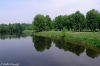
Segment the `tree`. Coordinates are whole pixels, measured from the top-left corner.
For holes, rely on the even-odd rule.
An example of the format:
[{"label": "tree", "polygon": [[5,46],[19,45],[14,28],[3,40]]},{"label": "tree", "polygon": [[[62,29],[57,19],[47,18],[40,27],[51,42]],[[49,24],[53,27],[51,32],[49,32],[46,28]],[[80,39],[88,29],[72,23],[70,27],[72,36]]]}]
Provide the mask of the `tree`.
[{"label": "tree", "polygon": [[73,21],[73,25],[74,31],[79,31],[79,32],[83,30],[83,28],[85,25],[85,18],[83,14],[78,11],[75,12],[75,13],[71,15],[72,20],[70,21]]},{"label": "tree", "polygon": [[100,32],[100,13],[99,11],[98,18],[98,28]]},{"label": "tree", "polygon": [[15,32],[20,33],[22,33],[23,30],[21,24],[20,23],[16,23],[15,26]]},{"label": "tree", "polygon": [[45,25],[45,30],[47,30],[47,31],[52,29],[52,21],[50,17],[48,16],[50,15],[46,15],[45,20],[46,20]]},{"label": "tree", "polygon": [[95,30],[99,28],[99,24],[100,20],[99,22],[100,17],[99,16],[99,12],[97,10],[93,9],[89,11],[88,11],[86,15],[87,24],[89,29],[93,31],[97,31]]},{"label": "tree", "polygon": [[0,27],[0,33],[5,34],[9,34],[18,33],[22,33],[23,29],[22,30],[22,25],[19,23],[15,23],[17,24],[1,24]]},{"label": "tree", "polygon": [[7,33],[9,29],[8,30],[8,25],[4,24],[1,24],[0,27],[0,33]]},{"label": "tree", "polygon": [[34,30],[36,30],[38,32],[42,31],[49,30],[52,28],[51,23],[51,19],[48,15],[46,16],[42,15],[38,14],[40,15],[36,15],[34,19],[33,24]]},{"label": "tree", "polygon": [[72,23],[70,19],[72,17],[65,15],[63,17],[63,23],[62,21],[63,25],[63,28],[67,28],[65,29],[70,30],[72,29]]},{"label": "tree", "polygon": [[44,15],[41,15],[39,14],[35,16],[33,23],[34,30],[38,31],[36,32],[44,31],[45,29],[45,19]]},{"label": "tree", "polygon": [[63,20],[63,16],[59,15],[61,16],[57,16],[54,20],[53,23],[54,21],[54,28],[57,30],[62,30],[63,28],[63,22],[62,24]]}]

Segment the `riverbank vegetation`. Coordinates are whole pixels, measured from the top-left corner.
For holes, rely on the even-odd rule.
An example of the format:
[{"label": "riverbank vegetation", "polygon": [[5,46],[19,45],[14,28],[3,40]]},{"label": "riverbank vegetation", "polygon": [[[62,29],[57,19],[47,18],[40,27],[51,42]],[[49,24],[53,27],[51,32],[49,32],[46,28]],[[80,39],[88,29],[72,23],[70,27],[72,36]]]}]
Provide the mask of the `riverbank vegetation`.
[{"label": "riverbank vegetation", "polygon": [[91,44],[97,47],[100,47],[100,12],[94,9],[91,10],[86,13],[86,15],[83,15],[80,11],[76,11],[76,12],[69,15],[60,15],[56,17],[54,17],[56,18],[52,20],[48,15],[44,16],[45,15],[39,15],[41,14],[36,15],[34,19],[32,25],[33,23],[33,27],[35,31],[34,35],[46,37],[54,39],[58,39],[56,40],[61,39],[59,40],[64,39],[66,41],[76,43],[82,43]]},{"label": "riverbank vegetation", "polygon": [[25,30],[32,30],[33,29],[31,24],[21,23],[23,24],[17,23],[13,24],[0,24],[0,34],[12,34],[23,33],[23,30],[25,33]]},{"label": "riverbank vegetation", "polygon": [[[93,45],[100,48],[100,33],[98,32],[67,32],[63,33],[62,31],[46,31],[42,32],[39,32],[34,34],[34,35],[39,36],[50,38],[56,40],[54,39],[58,40],[62,40],[62,39],[67,42],[75,43],[82,44],[86,44]],[[62,35],[65,34],[65,36]]]}]

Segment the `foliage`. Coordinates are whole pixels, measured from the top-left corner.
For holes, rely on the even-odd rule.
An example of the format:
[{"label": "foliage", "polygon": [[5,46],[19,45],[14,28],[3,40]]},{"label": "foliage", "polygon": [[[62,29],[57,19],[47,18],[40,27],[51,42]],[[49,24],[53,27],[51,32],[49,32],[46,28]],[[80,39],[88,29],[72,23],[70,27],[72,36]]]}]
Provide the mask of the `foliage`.
[{"label": "foliage", "polygon": [[36,15],[33,21],[33,26],[34,28],[33,29],[38,32],[45,31],[53,30],[57,30],[60,31],[64,29],[62,28],[65,28],[69,31],[76,31],[80,32],[85,31],[99,31],[100,29],[100,14],[97,10],[93,9],[87,12],[86,16],[85,16],[81,13],[79,12],[81,11],[76,11],[75,13],[68,15],[60,15],[56,17],[52,20],[51,19],[47,14],[47,16],[41,15],[40,14]]},{"label": "foliage", "polygon": [[100,28],[100,13],[94,9],[93,9],[89,11],[88,10],[86,17],[88,28],[92,31],[96,31],[96,29],[100,29],[99,26]]},{"label": "foliage", "polygon": [[78,32],[82,31],[85,24],[85,18],[83,14],[82,14],[78,11],[70,16],[73,16],[71,17],[73,22],[73,27],[74,31],[80,31]]},{"label": "foliage", "polygon": [[38,32],[48,30],[52,29],[51,28],[51,19],[48,15],[46,16],[38,14],[38,15],[35,16],[33,23],[34,30],[36,30]]},{"label": "foliage", "polygon": [[24,31],[25,30],[33,30],[32,24],[22,23],[21,25]]},{"label": "foliage", "polygon": [[62,30],[63,28],[63,16],[59,16],[55,17],[55,18],[53,22],[54,22],[54,28],[57,30]]},{"label": "foliage", "polygon": [[27,24],[23,23],[24,24],[16,23],[14,24],[0,24],[0,33],[5,34],[6,33],[7,34],[20,33],[21,33],[25,30],[32,30],[32,28],[31,24]]}]

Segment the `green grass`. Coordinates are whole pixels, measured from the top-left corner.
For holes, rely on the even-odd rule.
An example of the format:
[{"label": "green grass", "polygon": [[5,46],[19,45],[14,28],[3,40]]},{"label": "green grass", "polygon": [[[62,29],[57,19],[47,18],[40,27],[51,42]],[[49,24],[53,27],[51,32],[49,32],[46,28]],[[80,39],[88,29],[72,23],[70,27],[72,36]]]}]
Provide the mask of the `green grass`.
[{"label": "green grass", "polygon": [[65,34],[64,39],[66,41],[76,43],[80,43],[93,45],[97,47],[100,47],[100,33],[98,32],[67,32],[63,33],[63,31],[45,31],[43,32],[39,32],[34,34],[34,35],[39,36],[48,37],[48,38],[60,40],[62,38],[63,34]]},{"label": "green grass", "polygon": [[24,30],[22,33],[26,35],[32,35],[33,31],[34,30]]}]

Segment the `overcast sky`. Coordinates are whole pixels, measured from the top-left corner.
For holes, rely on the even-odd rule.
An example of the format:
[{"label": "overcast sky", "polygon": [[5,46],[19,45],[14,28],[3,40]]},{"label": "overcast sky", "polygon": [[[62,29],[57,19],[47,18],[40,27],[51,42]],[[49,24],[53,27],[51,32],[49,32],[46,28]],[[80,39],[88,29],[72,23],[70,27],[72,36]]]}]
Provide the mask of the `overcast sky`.
[{"label": "overcast sky", "polygon": [[85,14],[86,14],[86,12],[94,8],[95,9],[99,11],[100,11],[100,0],[0,0],[0,23],[17,23],[15,22],[19,23],[17,22],[24,23],[22,22],[28,23],[32,23],[32,21],[35,15],[37,14],[50,15],[50,17],[54,18],[55,16],[69,14],[73,13],[78,10],[82,13]]}]

